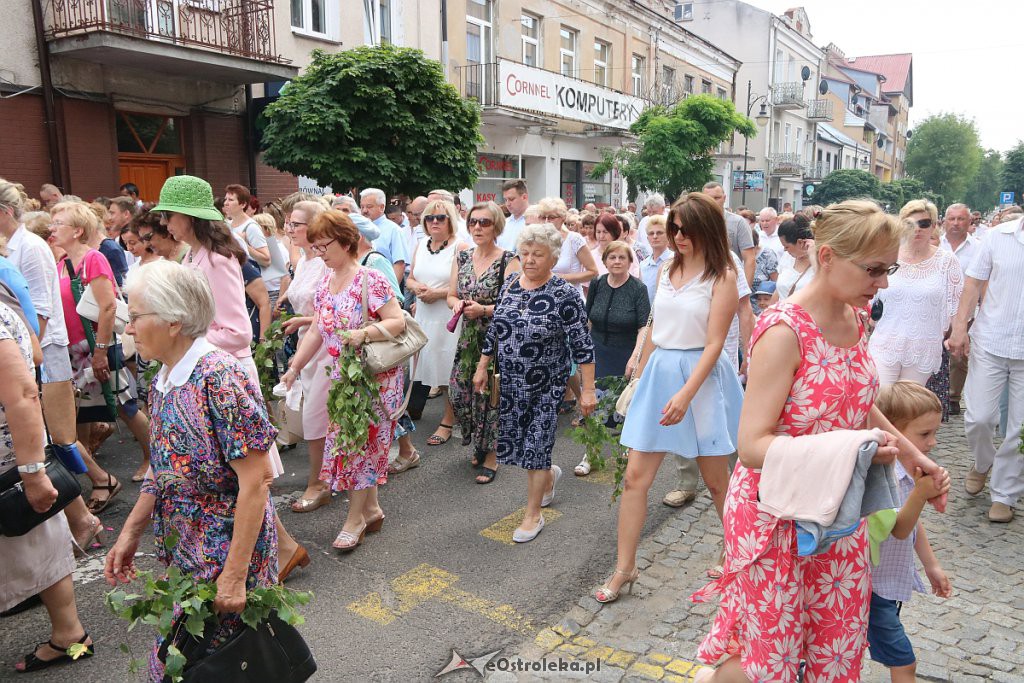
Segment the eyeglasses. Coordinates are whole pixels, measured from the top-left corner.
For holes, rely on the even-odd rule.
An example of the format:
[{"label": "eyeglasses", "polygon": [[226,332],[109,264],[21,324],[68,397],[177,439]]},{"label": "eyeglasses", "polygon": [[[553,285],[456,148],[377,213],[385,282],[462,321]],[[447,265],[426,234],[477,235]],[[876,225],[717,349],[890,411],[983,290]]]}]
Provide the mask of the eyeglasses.
[{"label": "eyeglasses", "polygon": [[423,216],[423,221],[428,223],[433,221],[440,222],[444,222],[448,220],[447,214],[432,214],[430,215]]},{"label": "eyeglasses", "polygon": [[872,278],[875,279],[882,277],[884,275],[892,276],[897,272],[900,267],[900,263],[895,263],[889,266],[871,266],[855,263],[853,264],[863,270]]},{"label": "eyeglasses", "polygon": [[289,221],[285,223],[285,226],[294,230],[301,226],[308,226],[308,222],[299,222]]},{"label": "eyeglasses", "polygon": [[933,220],[929,218],[927,219],[923,219],[916,221],[917,228],[926,229],[933,227]]},{"label": "eyeglasses", "polygon": [[335,238],[323,244],[310,244],[310,250],[315,253],[323,255],[331,244],[337,241]]},{"label": "eyeglasses", "polygon": [[538,215],[539,218],[545,221],[550,221],[565,218],[560,214],[547,214],[545,215]]},{"label": "eyeglasses", "polygon": [[494,225],[494,221],[489,218],[469,218],[467,221],[467,226],[472,227],[478,225],[482,227],[490,227]]},{"label": "eyeglasses", "polygon": [[71,224],[57,221],[52,221],[48,227],[52,228],[67,227],[71,227]]},{"label": "eyeglasses", "polygon": [[134,326],[139,318],[158,314],[154,312],[148,312],[146,313],[129,313],[129,324]]}]

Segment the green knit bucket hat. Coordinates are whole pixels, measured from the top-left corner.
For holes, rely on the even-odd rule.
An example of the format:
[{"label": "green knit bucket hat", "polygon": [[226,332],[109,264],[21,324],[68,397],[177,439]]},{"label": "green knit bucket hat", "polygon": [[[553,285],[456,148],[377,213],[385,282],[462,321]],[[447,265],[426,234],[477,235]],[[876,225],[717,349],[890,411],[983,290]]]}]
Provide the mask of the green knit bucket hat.
[{"label": "green knit bucket hat", "polygon": [[166,180],[161,190],[158,204],[151,211],[162,211],[178,213],[202,219],[219,221],[223,219],[223,215],[214,207],[214,198],[210,184],[201,178],[187,175],[172,176]]}]

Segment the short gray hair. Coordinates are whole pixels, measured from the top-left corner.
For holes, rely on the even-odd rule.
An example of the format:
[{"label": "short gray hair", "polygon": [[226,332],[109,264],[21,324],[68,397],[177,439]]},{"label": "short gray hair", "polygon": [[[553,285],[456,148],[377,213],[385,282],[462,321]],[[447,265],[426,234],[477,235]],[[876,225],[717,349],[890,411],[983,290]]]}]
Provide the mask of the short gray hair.
[{"label": "short gray hair", "polygon": [[201,272],[168,260],[159,260],[141,266],[130,274],[125,288],[130,298],[143,303],[148,310],[164,321],[170,323],[180,323],[183,336],[194,339],[205,335],[214,318],[215,306],[212,290],[206,277]]},{"label": "short gray hair", "polygon": [[448,190],[442,189],[431,190],[428,194],[428,197],[432,195],[438,195],[443,200],[454,203],[454,194]]},{"label": "short gray hair", "polygon": [[759,211],[758,215],[767,215],[771,217],[776,217],[779,215],[774,207],[766,206]]},{"label": "short gray hair", "polygon": [[548,248],[552,256],[556,256],[560,251],[562,244],[562,236],[558,229],[551,223],[544,223],[542,224],[534,224],[525,226],[521,231],[517,243],[517,251],[523,246],[529,244],[537,244]]},{"label": "short gray hair", "polygon": [[970,208],[966,204],[962,203],[953,203],[946,207],[944,215],[948,216],[951,210],[965,210],[968,214],[969,218],[971,214]]},{"label": "short gray hair", "polygon": [[664,195],[657,193],[652,193],[647,198],[644,205],[648,210],[658,206],[664,208],[666,205],[666,201]]},{"label": "short gray hair", "polygon": [[350,205],[351,210],[359,212],[360,208],[359,205],[351,195],[340,195],[342,196],[337,196],[332,199],[332,208],[336,208],[344,204]]},{"label": "short gray hair", "polygon": [[360,198],[363,199],[370,197],[374,198],[377,204],[383,206],[387,204],[387,197],[383,190],[375,188],[366,188],[360,192]]}]

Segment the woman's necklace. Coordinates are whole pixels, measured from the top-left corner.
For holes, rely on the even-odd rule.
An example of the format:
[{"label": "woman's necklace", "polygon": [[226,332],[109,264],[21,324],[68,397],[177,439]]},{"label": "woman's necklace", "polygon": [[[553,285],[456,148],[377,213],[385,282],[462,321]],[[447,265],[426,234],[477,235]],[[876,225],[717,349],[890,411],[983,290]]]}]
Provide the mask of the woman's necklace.
[{"label": "woman's necklace", "polygon": [[426,244],[426,247],[429,253],[434,255],[438,254],[445,249],[448,245],[450,239],[445,239],[443,243],[441,243],[440,247],[435,250],[430,246],[434,241],[431,237]]}]

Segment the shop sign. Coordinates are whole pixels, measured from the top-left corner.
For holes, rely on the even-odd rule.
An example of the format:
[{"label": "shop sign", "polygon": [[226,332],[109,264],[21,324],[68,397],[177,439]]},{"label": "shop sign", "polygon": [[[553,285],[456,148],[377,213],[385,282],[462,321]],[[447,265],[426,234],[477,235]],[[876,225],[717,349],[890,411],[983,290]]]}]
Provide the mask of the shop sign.
[{"label": "shop sign", "polygon": [[518,157],[509,155],[478,154],[477,159],[478,171],[479,177],[518,178]]},{"label": "shop sign", "polygon": [[304,176],[299,175],[298,180],[299,192],[321,196],[333,194],[333,188],[329,185],[321,186],[317,180]]},{"label": "shop sign", "polygon": [[638,118],[647,105],[644,100],[551,72],[501,60],[499,64],[499,105],[538,112],[617,129],[628,129]]},{"label": "shop sign", "polygon": [[[765,182],[764,171],[746,171],[746,190],[749,191],[763,192],[765,187]],[[733,191],[742,191],[744,188],[743,177],[745,173],[742,170],[733,172]]]}]

